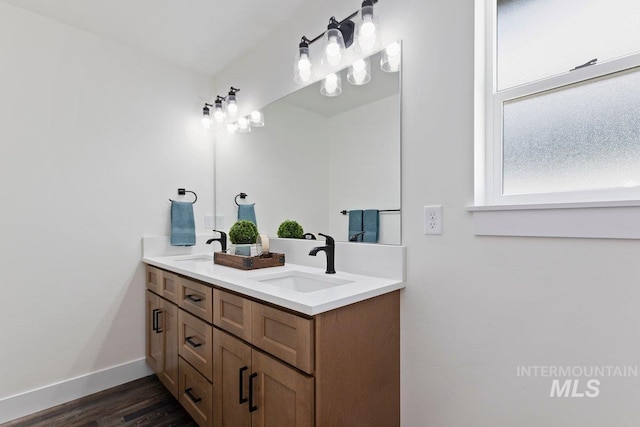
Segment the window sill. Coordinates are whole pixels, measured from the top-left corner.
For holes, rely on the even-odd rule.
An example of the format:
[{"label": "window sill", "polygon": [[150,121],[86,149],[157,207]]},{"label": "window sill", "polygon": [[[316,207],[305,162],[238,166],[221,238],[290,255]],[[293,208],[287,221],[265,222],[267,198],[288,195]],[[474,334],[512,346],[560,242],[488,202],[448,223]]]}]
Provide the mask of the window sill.
[{"label": "window sill", "polygon": [[613,201],[607,202],[564,203],[550,204],[469,206],[467,210],[473,213],[473,230],[476,235],[509,236],[554,237],[633,239],[640,239],[640,201]]}]

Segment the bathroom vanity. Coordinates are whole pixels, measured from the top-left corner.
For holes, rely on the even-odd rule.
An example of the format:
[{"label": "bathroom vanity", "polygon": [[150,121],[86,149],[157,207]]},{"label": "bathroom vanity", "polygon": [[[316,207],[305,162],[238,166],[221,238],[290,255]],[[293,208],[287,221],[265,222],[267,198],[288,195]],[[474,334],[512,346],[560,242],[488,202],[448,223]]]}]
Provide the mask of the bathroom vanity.
[{"label": "bathroom vanity", "polygon": [[342,273],[324,276],[324,270],[298,265],[289,265],[264,270],[244,271],[213,264],[211,256],[146,257],[146,350],[148,363],[163,383],[201,426],[321,427],[340,426],[390,427],[400,425],[400,337],[399,292],[404,286],[403,281]]}]

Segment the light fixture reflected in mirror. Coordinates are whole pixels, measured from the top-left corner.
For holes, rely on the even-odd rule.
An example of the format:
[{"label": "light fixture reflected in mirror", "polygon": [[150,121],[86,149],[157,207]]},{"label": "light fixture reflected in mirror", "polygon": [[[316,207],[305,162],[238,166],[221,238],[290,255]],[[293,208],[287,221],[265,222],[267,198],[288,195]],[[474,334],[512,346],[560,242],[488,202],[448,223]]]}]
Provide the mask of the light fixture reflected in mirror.
[{"label": "light fixture reflected in mirror", "polygon": [[255,111],[254,111],[248,116],[249,122],[252,127],[263,127],[264,125],[264,116],[262,112],[257,110]]},{"label": "light fixture reflected in mirror", "polygon": [[370,61],[368,57],[367,58],[361,59],[356,60],[348,69],[347,74],[347,79],[351,84],[356,85],[362,85],[366,84],[371,80],[371,76]]},{"label": "light fixture reflected in mirror", "polygon": [[237,123],[237,127],[239,132],[242,133],[247,133],[251,132],[251,128],[249,120],[245,117],[239,117]]},{"label": "light fixture reflected in mirror", "polygon": [[341,74],[339,72],[329,74],[322,80],[321,84],[320,91],[323,95],[331,97],[340,95],[342,92]]},{"label": "light fixture reflected in mirror", "polygon": [[228,123],[226,126],[227,133],[230,135],[236,134],[238,131],[238,126],[236,122],[232,122],[234,123]]},{"label": "light fixture reflected in mirror", "polygon": [[375,10],[373,0],[365,0],[362,4],[356,20],[355,41],[356,51],[363,54],[369,54],[380,48],[379,33],[379,19]]},{"label": "light fixture reflected in mirror", "polygon": [[393,42],[384,49],[382,51],[380,63],[382,70],[386,72],[395,72],[399,71],[401,62],[401,47],[399,42]]}]

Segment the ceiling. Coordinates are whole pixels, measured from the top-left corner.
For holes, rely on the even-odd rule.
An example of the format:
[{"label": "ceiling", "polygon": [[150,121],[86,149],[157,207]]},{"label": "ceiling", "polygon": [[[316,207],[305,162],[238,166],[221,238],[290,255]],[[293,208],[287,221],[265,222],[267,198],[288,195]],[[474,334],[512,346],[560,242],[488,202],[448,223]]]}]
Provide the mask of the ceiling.
[{"label": "ceiling", "polygon": [[213,75],[240,57],[260,39],[269,34],[295,14],[303,5],[308,4],[313,0],[270,0],[266,1],[246,0],[0,0],[88,32],[114,40],[145,51],[192,70]]}]

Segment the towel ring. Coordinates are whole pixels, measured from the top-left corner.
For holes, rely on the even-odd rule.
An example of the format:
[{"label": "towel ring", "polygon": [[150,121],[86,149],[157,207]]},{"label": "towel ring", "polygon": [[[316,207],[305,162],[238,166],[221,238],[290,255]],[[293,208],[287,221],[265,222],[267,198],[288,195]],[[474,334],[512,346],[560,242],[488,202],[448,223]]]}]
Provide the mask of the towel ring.
[{"label": "towel ring", "polygon": [[[198,198],[197,194],[196,193],[192,191],[186,190],[183,188],[178,188],[178,195],[184,195],[187,193],[191,193],[193,194],[195,198],[192,204],[195,204]],[[170,199],[168,200],[172,201],[174,200]]]},{"label": "towel ring", "polygon": [[239,197],[244,200],[247,196],[247,194],[242,192],[235,196],[234,201],[237,206],[240,206],[237,201],[238,196]]}]

